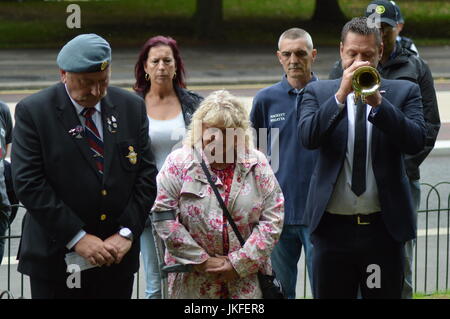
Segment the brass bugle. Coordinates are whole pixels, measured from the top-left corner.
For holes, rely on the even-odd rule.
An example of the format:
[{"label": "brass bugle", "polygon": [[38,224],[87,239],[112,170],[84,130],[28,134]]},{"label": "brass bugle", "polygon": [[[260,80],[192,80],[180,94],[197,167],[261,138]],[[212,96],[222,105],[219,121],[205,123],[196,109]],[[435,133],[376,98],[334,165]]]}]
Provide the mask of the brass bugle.
[{"label": "brass bugle", "polygon": [[370,66],[362,66],[355,71],[352,78],[352,84],[354,91],[355,104],[361,96],[362,103],[366,104],[365,103],[365,98],[370,95],[374,94],[378,89],[380,87],[381,79],[379,72],[374,68]]}]

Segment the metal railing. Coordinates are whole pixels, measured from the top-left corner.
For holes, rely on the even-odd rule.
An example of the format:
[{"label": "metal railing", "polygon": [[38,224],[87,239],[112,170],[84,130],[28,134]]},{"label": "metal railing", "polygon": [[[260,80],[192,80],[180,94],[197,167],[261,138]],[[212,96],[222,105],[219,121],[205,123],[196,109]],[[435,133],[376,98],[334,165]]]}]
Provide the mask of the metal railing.
[{"label": "metal railing", "polygon": [[[442,182],[435,185],[431,185],[426,183],[421,184],[422,193],[425,193],[425,209],[418,210],[418,219],[419,223],[425,224],[423,229],[419,228],[415,246],[414,277],[414,292],[428,293],[443,292],[449,291],[449,269],[450,247],[450,182]],[[432,278],[434,274],[434,283],[430,282]],[[428,193],[422,190],[429,188]]]},{"label": "metal railing", "polygon": [[[426,183],[421,184],[422,193],[421,208],[418,212],[418,231],[414,253],[414,261],[413,284],[415,293],[427,293],[445,292],[449,291],[450,269],[450,182],[442,182],[435,185],[431,185]],[[29,298],[30,296],[25,292],[24,285],[25,280],[22,274],[17,274],[20,278],[20,292],[18,296],[14,296],[11,292],[12,274],[12,265],[11,258],[7,258],[7,264],[0,266],[0,298]],[[304,259],[303,254],[299,265],[299,279],[297,291],[300,298],[311,298],[311,292]],[[5,255],[11,257],[11,241],[20,239],[20,235],[12,235],[9,228],[7,236],[0,237],[6,239]],[[139,271],[136,277],[133,298],[139,299],[142,294],[141,289]],[[6,286],[2,279],[2,273],[6,266]]]},{"label": "metal railing", "polygon": [[[0,267],[0,279],[2,278],[2,267],[6,267],[7,276],[6,281],[6,286],[4,286],[4,283],[0,280],[0,299],[18,299],[31,298],[31,294],[25,292],[25,280],[26,276],[16,271],[15,273],[15,277],[12,276],[12,268],[13,264],[11,261],[12,258],[11,253],[11,244],[12,240],[20,240],[21,236],[19,235],[11,235],[11,230],[9,227],[7,231],[8,232],[7,236],[0,236],[0,240],[4,238],[7,242],[7,262],[5,265],[1,264]],[[134,298],[139,299],[141,294],[140,275],[138,271],[135,277],[133,296]],[[20,283],[19,287],[20,291],[20,295],[16,296],[12,291],[12,285],[13,279],[20,277]]]},{"label": "metal railing", "polygon": [[[28,277],[18,272],[12,267],[18,263],[13,261],[12,250],[12,244],[13,240],[19,241],[21,239],[21,235],[11,235],[11,225],[9,225],[6,236],[0,236],[0,240],[5,240],[6,242],[4,255],[7,257],[2,259],[6,259],[8,261],[5,264],[1,263],[2,260],[0,259],[0,299],[16,299],[31,298],[31,293],[25,289],[25,282]],[[133,295],[134,298],[139,299],[141,294],[140,276],[139,271],[135,276]],[[12,289],[13,284],[13,280],[20,278],[19,291],[19,296],[12,292],[18,289]],[[3,282],[3,272],[5,266],[6,268],[6,282]],[[12,207],[16,206],[20,208],[26,208],[20,205],[11,205]],[[13,271],[14,269],[14,277],[13,275]]]},{"label": "metal railing", "polygon": [[[450,281],[450,182],[441,182],[434,185],[426,183],[421,183],[421,206],[417,213],[417,227],[418,231],[414,249],[413,264],[413,293],[431,294],[441,292],[448,293]],[[298,277],[298,282],[297,295],[301,298],[312,298],[312,295],[306,269],[306,265],[303,256],[300,261],[299,269],[302,273]]]},{"label": "metal railing", "polygon": [[[7,236],[0,236],[0,240],[5,240],[7,243],[6,247],[7,253],[7,265],[6,263],[7,271],[7,278],[6,282],[7,286],[5,291],[0,284],[0,299],[5,298],[10,299],[14,299],[15,297],[11,290],[11,265],[12,267],[11,260],[11,248],[12,240],[17,239],[15,240],[20,240],[21,236],[19,235],[11,235],[11,224],[7,229]],[[23,298],[24,294],[24,276],[22,275],[20,276],[21,286],[20,284],[21,290],[20,295],[17,299]],[[23,206],[19,205],[11,205],[11,208],[23,208]],[[0,267],[3,266],[2,260],[0,260]],[[2,275],[0,271],[0,280]],[[0,256],[2,258],[4,256]]]}]

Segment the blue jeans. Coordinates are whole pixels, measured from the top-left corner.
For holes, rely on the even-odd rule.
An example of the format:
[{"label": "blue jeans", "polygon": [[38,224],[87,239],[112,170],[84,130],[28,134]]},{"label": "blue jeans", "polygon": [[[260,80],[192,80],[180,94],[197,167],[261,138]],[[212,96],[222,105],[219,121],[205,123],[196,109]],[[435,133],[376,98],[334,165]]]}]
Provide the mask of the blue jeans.
[{"label": "blue jeans", "polygon": [[156,250],[154,238],[152,232],[152,227],[150,222],[150,226],[145,227],[140,239],[141,243],[141,252],[143,260],[146,279],[146,286],[145,295],[147,299],[161,299],[161,279],[159,269],[159,265]]},{"label": "blue jeans", "polygon": [[296,295],[297,272],[298,262],[301,255],[302,247],[304,247],[310,285],[312,285],[312,245],[309,234],[308,227],[301,225],[284,225],[281,236],[272,253],[271,257],[272,265],[277,277],[281,282],[285,292],[286,297],[290,299],[295,299]]},{"label": "blue jeans", "polygon": [[[402,293],[402,299],[412,299],[413,295],[413,283],[412,279],[413,263],[413,259],[414,249],[416,242],[415,238],[414,239],[405,243],[405,264],[404,283]],[[413,202],[413,207],[415,212],[417,218],[417,212],[420,207],[421,192],[420,185],[420,180],[410,180],[410,186]]]}]

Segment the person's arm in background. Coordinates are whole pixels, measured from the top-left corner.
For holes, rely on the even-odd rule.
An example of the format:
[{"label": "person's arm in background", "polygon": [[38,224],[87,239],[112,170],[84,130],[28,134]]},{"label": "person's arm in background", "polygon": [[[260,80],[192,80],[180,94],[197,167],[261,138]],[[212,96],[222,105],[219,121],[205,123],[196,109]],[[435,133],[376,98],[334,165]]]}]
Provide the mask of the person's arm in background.
[{"label": "person's arm in background", "polygon": [[[427,64],[423,60],[418,58],[421,72],[422,71],[418,79],[418,84],[420,89],[420,93],[422,97],[423,112],[426,128],[425,148],[419,153],[412,155],[406,155],[405,158],[408,176],[414,180],[418,180],[420,177],[417,169],[434,147],[441,124],[437,100],[432,74]],[[410,176],[412,175],[418,175],[416,176]]]},{"label": "person's arm in background", "polygon": [[4,103],[0,101],[0,114],[1,118],[0,119],[2,122],[4,130],[4,132],[1,132],[5,140],[6,154],[6,155],[1,154],[3,158],[10,157],[11,146],[12,140],[12,134],[13,126],[11,114],[10,110],[7,104]]},{"label": "person's arm in background", "polygon": [[255,130],[254,132],[255,134],[254,141],[256,142],[255,145],[257,149],[260,149],[259,130],[259,129],[264,127],[263,122],[262,115],[261,111],[262,105],[259,95],[257,94],[253,100],[252,109],[251,109],[249,118],[252,126]]},{"label": "person's arm in background", "polygon": [[[11,215],[11,210],[9,207],[10,203],[9,198],[7,199],[3,198],[3,196],[7,195],[8,189],[6,179],[8,174],[6,170],[4,172],[4,180],[2,180],[1,191],[0,214],[0,236],[5,236],[8,228],[12,221]],[[1,137],[5,142],[5,146],[11,142],[6,141],[12,135],[8,133],[7,123],[6,123],[8,114],[10,115],[8,106],[0,101],[0,119]],[[2,259],[4,254],[5,239],[0,239],[0,264],[2,263]],[[6,157],[6,149],[3,149],[2,148],[0,160],[3,160],[5,170],[8,163],[3,159]],[[3,148],[3,140],[0,146]]]},{"label": "person's arm in background", "polygon": [[6,133],[5,137],[6,149],[6,157],[10,157],[11,156],[11,152],[12,136],[13,126],[11,114],[11,113],[8,107],[6,110],[5,117],[5,127]]},{"label": "person's arm in background", "polygon": [[[20,203],[17,198],[12,184],[11,167],[10,161],[6,160],[10,157],[13,125],[12,120],[11,113],[9,108],[7,104],[0,102],[0,113],[3,129],[5,130],[4,134],[5,144],[6,149],[5,152],[7,154],[2,154],[4,162],[4,175],[6,190],[8,198],[10,205],[16,205]],[[14,220],[17,214],[18,208],[16,207],[11,207],[9,220],[10,225]]]},{"label": "person's arm in background", "polygon": [[341,78],[343,74],[343,68],[342,70],[341,60],[339,60],[335,62],[330,72],[329,77],[330,80]]}]

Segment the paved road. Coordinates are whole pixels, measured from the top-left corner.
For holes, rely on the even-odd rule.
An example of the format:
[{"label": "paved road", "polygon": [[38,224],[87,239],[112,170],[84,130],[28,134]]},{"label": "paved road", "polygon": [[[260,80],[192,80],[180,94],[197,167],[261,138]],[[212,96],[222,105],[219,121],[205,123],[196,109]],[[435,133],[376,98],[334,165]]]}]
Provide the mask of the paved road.
[{"label": "paved road", "polygon": [[[187,69],[188,81],[190,85],[202,85],[240,83],[268,83],[278,81],[281,76],[281,67],[275,55],[275,47],[269,46],[252,46],[239,48],[221,47],[184,47],[180,48]],[[0,90],[32,88],[48,86],[58,80],[58,70],[55,62],[58,50],[0,50]],[[132,87],[134,77],[133,72],[139,49],[133,50],[113,49],[112,76],[112,83]],[[450,79],[450,46],[441,46],[437,47],[419,47],[420,54],[428,63],[435,79],[445,78]],[[328,77],[329,71],[339,55],[337,41],[335,47],[318,47],[318,55],[313,68],[320,78],[324,79]]]},{"label": "paved road", "polygon": [[[438,148],[450,149],[450,81],[438,81],[436,84],[437,95],[442,125],[438,138],[439,142]],[[222,88],[227,89],[236,96],[240,97],[245,106],[249,109],[251,108],[252,100],[257,91],[262,88],[267,86],[268,84],[226,84],[222,85],[212,85],[208,86],[202,85],[190,86],[189,88],[197,92],[203,96],[206,96],[213,91]],[[31,90],[0,90],[0,100],[6,102],[10,107],[12,114],[14,113],[16,103],[30,94],[37,91],[33,89]]]}]

